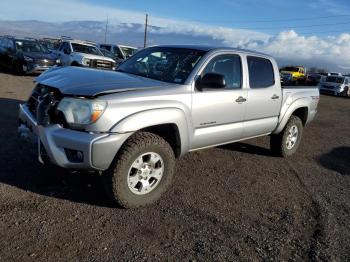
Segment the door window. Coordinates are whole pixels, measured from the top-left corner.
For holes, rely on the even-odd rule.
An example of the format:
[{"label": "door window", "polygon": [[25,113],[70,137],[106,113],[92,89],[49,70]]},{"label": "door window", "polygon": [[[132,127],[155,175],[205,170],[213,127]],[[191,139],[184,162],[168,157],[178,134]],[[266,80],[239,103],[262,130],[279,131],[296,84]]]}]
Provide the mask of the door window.
[{"label": "door window", "polygon": [[105,49],[109,51],[111,51],[111,46],[107,45],[100,45],[100,48]]},{"label": "door window", "polygon": [[124,59],[123,53],[122,55],[120,48],[119,50],[119,47],[115,46],[113,47],[114,53],[118,58],[123,59]]},{"label": "door window", "polygon": [[274,85],[275,81],[274,76],[274,72],[272,64],[270,60],[264,58],[258,57],[248,56],[247,58],[249,73],[249,78],[250,88],[264,88],[269,87]]},{"label": "door window", "polygon": [[213,58],[206,67],[204,71],[202,72],[202,76],[208,73],[215,73],[223,75],[225,79],[226,85],[225,89],[240,89],[242,85],[242,69],[240,56],[236,55],[220,55]]}]

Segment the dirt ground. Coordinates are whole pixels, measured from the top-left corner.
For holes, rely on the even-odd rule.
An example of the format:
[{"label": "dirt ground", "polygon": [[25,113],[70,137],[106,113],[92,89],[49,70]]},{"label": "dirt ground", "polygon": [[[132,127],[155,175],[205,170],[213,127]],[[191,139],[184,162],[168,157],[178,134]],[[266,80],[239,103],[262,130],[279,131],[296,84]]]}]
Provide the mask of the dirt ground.
[{"label": "dirt ground", "polygon": [[26,100],[33,85],[33,77],[20,77],[5,73],[0,74],[0,261],[30,261],[38,260],[61,261],[179,260],[240,261],[298,261],[302,260],[323,261],[349,261],[350,254],[350,99],[327,96],[321,96],[318,116],[305,130],[301,146],[297,154],[287,159],[273,157],[269,150],[267,137],[191,153],[178,160],[174,185],[159,202],[146,208],[131,210],[124,210],[114,206],[104,194],[101,178],[91,174],[71,174],[56,168],[45,168],[38,163],[34,141],[17,138],[17,105]]}]

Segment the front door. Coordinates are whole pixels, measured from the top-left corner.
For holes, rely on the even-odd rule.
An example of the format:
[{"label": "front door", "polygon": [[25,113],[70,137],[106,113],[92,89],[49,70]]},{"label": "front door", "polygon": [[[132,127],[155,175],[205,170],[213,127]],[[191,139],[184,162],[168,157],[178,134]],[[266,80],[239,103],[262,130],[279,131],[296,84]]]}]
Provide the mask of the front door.
[{"label": "front door", "polygon": [[193,94],[192,111],[194,131],[191,149],[197,149],[209,146],[225,143],[241,139],[243,128],[243,115],[244,115],[247,96],[247,91],[243,87],[242,67],[241,56],[234,54],[226,54],[213,57],[201,74],[201,78],[207,73],[216,73],[224,75],[226,83],[226,87],[222,89],[205,89],[201,91],[195,90]]}]

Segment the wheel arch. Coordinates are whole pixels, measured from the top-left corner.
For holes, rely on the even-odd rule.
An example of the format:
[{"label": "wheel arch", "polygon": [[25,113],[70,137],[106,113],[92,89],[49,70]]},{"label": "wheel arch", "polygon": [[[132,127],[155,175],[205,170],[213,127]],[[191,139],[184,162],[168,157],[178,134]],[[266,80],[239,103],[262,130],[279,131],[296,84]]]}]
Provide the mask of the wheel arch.
[{"label": "wheel arch", "polygon": [[178,157],[186,153],[189,149],[189,132],[185,113],[181,109],[175,108],[164,108],[160,109],[148,110],[136,113],[123,119],[116,124],[114,126],[110,131],[115,133],[140,132],[149,132],[158,135],[164,139],[170,144],[174,151],[175,156]]},{"label": "wheel arch", "polygon": [[80,66],[80,64],[76,61],[72,61],[70,65],[73,66]]},{"label": "wheel arch", "polygon": [[282,117],[280,117],[279,123],[275,130],[272,134],[277,134],[281,132],[284,128],[288,121],[292,115],[297,116],[300,118],[304,126],[307,124],[310,110],[308,105],[310,102],[310,100],[306,98],[301,98],[292,103],[285,112]]}]

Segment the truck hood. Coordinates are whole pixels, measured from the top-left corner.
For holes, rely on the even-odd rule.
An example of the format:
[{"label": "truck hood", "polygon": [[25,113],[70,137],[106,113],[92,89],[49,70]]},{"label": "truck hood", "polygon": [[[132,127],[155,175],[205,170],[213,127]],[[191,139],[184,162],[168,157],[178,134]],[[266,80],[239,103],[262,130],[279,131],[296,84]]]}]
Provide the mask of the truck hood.
[{"label": "truck hood", "polygon": [[59,89],[60,92],[65,95],[82,96],[95,96],[105,94],[129,91],[148,89],[165,86],[169,86],[171,84],[163,82],[142,77],[124,73],[112,71],[99,70],[87,68],[69,66],[71,67],[55,67],[48,70],[37,78],[36,82],[41,84]]},{"label": "truck hood", "polygon": [[76,57],[80,57],[81,59],[86,58],[90,59],[103,60],[113,62],[115,63],[115,60],[111,58],[104,56],[95,55],[91,54],[82,53],[78,52],[74,52],[74,54]]},{"label": "truck hood", "polygon": [[49,60],[56,60],[57,58],[58,57],[54,54],[52,53],[48,53],[32,52],[23,52],[23,56],[24,55],[28,57],[32,58],[36,60],[46,59]]}]

